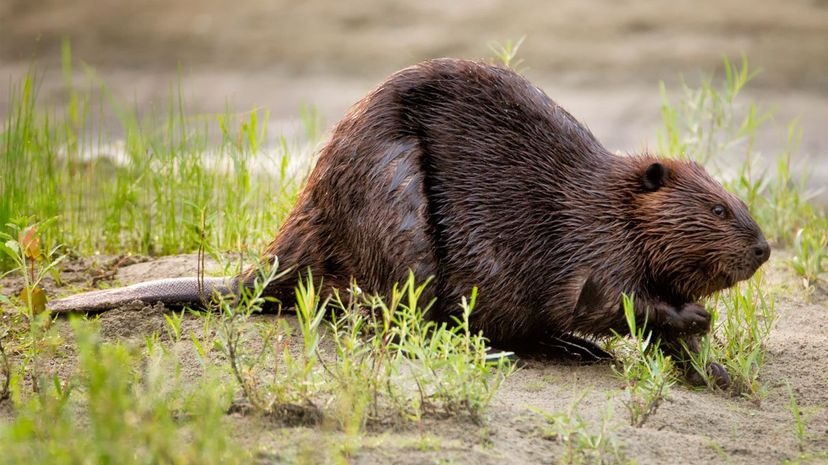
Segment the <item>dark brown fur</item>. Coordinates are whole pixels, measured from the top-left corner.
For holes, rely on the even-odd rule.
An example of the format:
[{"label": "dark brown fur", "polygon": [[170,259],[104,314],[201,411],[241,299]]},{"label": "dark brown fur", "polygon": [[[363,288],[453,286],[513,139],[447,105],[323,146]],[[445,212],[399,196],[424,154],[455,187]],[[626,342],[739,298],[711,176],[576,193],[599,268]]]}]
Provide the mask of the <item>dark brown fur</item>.
[{"label": "dark brown fur", "polygon": [[[585,127],[524,78],[511,71],[476,62],[446,59],[426,62],[398,72],[355,105],[335,129],[297,203],[266,255],[279,258],[279,265],[303,272],[309,268],[330,287],[347,287],[352,277],[367,291],[385,294],[412,269],[418,280],[435,277],[427,292],[437,298],[431,317],[445,321],[475,285],[481,290],[471,323],[502,348],[568,334],[603,335],[627,329],[620,306],[622,292],[634,295],[638,316],[647,318],[661,334],[676,337],[708,331],[709,316],[697,300],[751,276],[768,257],[769,248],[743,202],[728,192],[695,163],[647,156],[617,156],[608,152]],[[290,301],[296,272],[272,286],[269,293]],[[712,212],[715,205],[724,207],[722,217]]]}]

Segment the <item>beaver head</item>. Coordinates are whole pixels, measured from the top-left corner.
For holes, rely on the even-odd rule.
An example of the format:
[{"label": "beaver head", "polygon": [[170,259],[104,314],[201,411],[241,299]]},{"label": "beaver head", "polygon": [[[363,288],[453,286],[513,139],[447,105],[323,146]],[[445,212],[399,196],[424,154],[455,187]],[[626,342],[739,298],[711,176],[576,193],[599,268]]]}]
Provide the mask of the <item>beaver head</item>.
[{"label": "beaver head", "polygon": [[651,292],[669,300],[692,301],[733,285],[737,282],[750,278],[770,256],[770,247],[759,227],[751,216],[746,204],[716,181],[699,165],[694,162],[641,157],[634,162],[638,187],[633,201],[637,226],[641,239],[648,279],[652,285]]}]

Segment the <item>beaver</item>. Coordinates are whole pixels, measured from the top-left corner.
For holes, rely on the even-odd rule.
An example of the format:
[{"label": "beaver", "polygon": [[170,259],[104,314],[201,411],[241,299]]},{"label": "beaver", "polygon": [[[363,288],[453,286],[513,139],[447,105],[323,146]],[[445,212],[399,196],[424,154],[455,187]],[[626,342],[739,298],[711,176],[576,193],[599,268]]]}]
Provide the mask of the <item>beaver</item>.
[{"label": "beaver", "polygon": [[[501,348],[520,348],[537,343],[585,348],[586,352],[600,352],[574,335],[599,336],[626,331],[621,294],[632,295],[637,318],[667,340],[691,339],[710,330],[710,316],[699,300],[749,277],[770,257],[770,247],[745,205],[694,162],[642,154],[623,156],[610,153],[583,125],[519,73],[487,63],[454,59],[435,59],[398,71],[354,105],[335,127],[292,211],[264,255],[295,271],[269,284],[265,294],[287,300],[302,272],[323,278],[326,289],[348,287],[352,279],[370,293],[386,294],[411,271],[420,282],[431,277],[425,299],[437,298],[428,316],[446,322],[459,310],[458,302],[476,286],[480,291],[470,324]],[[52,310],[99,310],[131,300],[197,303],[200,293],[194,279],[164,280],[121,289],[82,294],[52,303]],[[212,279],[206,289],[227,292],[238,285],[250,285],[251,272],[227,284]]]}]

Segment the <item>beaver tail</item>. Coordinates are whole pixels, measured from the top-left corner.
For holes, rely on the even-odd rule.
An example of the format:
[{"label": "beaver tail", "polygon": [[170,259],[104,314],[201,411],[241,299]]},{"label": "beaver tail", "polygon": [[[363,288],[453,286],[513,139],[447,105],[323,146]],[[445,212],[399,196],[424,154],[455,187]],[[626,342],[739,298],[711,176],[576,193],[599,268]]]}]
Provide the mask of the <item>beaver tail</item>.
[{"label": "beaver tail", "polygon": [[139,301],[147,304],[161,303],[168,307],[204,306],[216,292],[222,295],[235,294],[238,286],[238,278],[173,278],[167,279],[155,280],[118,288],[92,291],[71,296],[48,303],[47,308],[51,311],[57,313],[67,313],[74,312],[81,313],[100,312],[118,307],[135,301]]}]

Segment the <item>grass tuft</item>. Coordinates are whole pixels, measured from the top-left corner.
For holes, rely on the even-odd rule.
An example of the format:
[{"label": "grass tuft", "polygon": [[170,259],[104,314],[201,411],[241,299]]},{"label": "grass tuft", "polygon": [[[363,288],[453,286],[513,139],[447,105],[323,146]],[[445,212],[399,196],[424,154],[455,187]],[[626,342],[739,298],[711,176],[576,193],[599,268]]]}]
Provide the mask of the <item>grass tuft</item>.
[{"label": "grass tuft", "polygon": [[221,316],[217,324],[216,345],[228,363],[230,372],[238,383],[245,399],[257,411],[289,424],[329,422],[345,432],[357,434],[370,422],[398,421],[402,422],[419,421],[425,415],[465,416],[480,423],[494,395],[514,368],[507,359],[487,360],[487,339],[470,331],[469,320],[476,298],[476,289],[469,300],[463,300],[457,325],[437,324],[423,317],[425,310],[419,302],[426,284],[417,284],[411,274],[403,284],[394,287],[388,299],[364,295],[355,282],[345,295],[337,290],[330,299],[320,299],[319,286],[309,274],[296,288],[296,325],[283,318],[254,325],[249,322],[264,303],[263,290],[277,275],[272,267],[257,279],[252,289],[244,292],[238,303],[227,300],[220,301]]},{"label": "grass tuft", "polygon": [[77,371],[71,379],[47,384],[34,396],[15,400],[16,417],[9,422],[0,424],[0,450],[4,463],[39,464],[70,463],[119,463],[128,464],[161,463],[177,464],[248,463],[250,455],[229,439],[224,421],[225,411],[230,400],[229,393],[216,376],[207,376],[194,380],[184,380],[177,361],[162,355],[144,357],[135,347],[120,343],[101,342],[93,323],[75,319],[72,324],[78,359]]},{"label": "grass tuft", "polygon": [[762,290],[763,284],[761,275],[718,294],[713,300],[711,324],[713,331],[701,339],[700,350],[698,354],[689,353],[692,365],[709,387],[715,388],[715,382],[705,368],[712,362],[723,363],[731,377],[733,393],[743,396],[758,404],[767,396],[767,387],[759,380],[767,353],[767,342],[777,317],[773,299]]},{"label": "grass tuft", "polygon": [[632,463],[625,458],[618,445],[613,429],[610,424],[613,414],[613,404],[609,402],[601,418],[600,424],[596,430],[579,412],[579,406],[586,395],[584,391],[569,407],[566,411],[551,413],[532,408],[534,412],[542,416],[546,422],[541,432],[544,436],[561,444],[564,448],[564,452],[555,463],[564,464],[595,464],[606,465],[620,463]]},{"label": "grass tuft", "polygon": [[623,306],[630,337],[615,336],[611,344],[617,355],[616,364],[612,368],[617,377],[625,382],[623,404],[629,414],[631,426],[642,427],[650,417],[654,415],[676,381],[673,361],[669,356],[665,356],[660,347],[660,340],[652,340],[652,332],[648,331],[644,325],[638,326],[633,305],[631,296],[623,295]]}]

